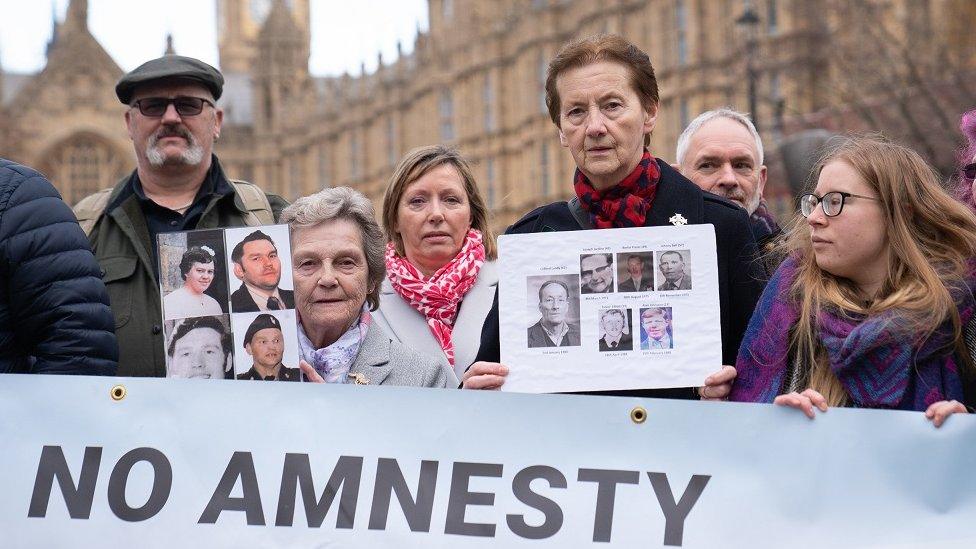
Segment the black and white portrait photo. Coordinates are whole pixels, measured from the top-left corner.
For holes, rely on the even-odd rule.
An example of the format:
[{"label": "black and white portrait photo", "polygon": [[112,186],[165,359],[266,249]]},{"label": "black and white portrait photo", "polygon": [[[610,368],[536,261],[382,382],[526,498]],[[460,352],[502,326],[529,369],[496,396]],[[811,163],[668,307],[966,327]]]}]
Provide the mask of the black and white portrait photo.
[{"label": "black and white portrait photo", "polygon": [[657,253],[658,266],[661,276],[657,289],[659,291],[692,290],[690,250],[669,250]]},{"label": "black and white portrait photo", "polygon": [[204,230],[176,233],[159,234],[159,260],[161,293],[163,297],[163,315],[166,320],[225,314],[228,306],[226,269],[222,230]]},{"label": "black and white portrait photo", "polygon": [[530,314],[530,318],[539,318],[527,328],[527,346],[531,348],[554,347],[573,347],[581,345],[579,318],[579,290],[576,275],[527,276],[527,296],[526,301]]},{"label": "black and white portrait photo", "polygon": [[617,292],[642,292],[654,290],[653,252],[630,252],[616,254],[617,264]]},{"label": "black and white portrait photo", "polygon": [[580,256],[580,285],[582,294],[589,294],[612,293],[614,290],[614,280],[613,255],[609,253],[600,253],[598,254],[586,254]]},{"label": "black and white portrait photo", "polygon": [[631,310],[623,308],[604,309],[599,312],[600,324],[599,352],[626,351],[633,350],[633,343],[631,321]]}]

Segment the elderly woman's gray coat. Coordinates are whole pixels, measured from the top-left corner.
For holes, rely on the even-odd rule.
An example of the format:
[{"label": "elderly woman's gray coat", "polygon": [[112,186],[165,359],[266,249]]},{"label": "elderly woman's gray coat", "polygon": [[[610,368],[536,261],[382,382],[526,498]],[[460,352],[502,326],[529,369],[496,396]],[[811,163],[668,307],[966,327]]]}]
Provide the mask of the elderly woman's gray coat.
[{"label": "elderly woman's gray coat", "polygon": [[443,388],[457,388],[459,383],[453,371],[445,360],[425,355],[395,341],[375,322],[370,325],[362,342],[356,358],[350,368],[350,383],[360,382],[369,385],[386,385]]}]

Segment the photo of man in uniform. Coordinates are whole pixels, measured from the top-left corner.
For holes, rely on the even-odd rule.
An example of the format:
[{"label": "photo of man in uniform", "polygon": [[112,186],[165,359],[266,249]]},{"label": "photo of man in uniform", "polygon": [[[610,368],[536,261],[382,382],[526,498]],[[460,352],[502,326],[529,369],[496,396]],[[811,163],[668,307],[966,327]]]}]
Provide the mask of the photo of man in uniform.
[{"label": "photo of man in uniform", "polygon": [[231,294],[232,309],[235,313],[290,309],[294,309],[294,294],[292,290],[280,289],[281,265],[277,248],[270,236],[259,229],[249,234],[236,245],[231,256],[235,276],[242,281],[241,287]]},{"label": "photo of man in uniform", "polygon": [[[618,292],[641,292],[653,290],[653,277],[650,268],[645,276],[644,259],[640,255],[632,254],[627,256],[626,263],[627,272],[625,277],[620,280],[618,284]],[[618,262],[622,256],[622,254],[618,254]]]},{"label": "photo of man in uniform", "polygon": [[292,381],[300,381],[300,369],[285,367],[282,363],[282,358],[284,354],[284,338],[280,322],[277,318],[270,314],[265,313],[257,316],[248,327],[244,340],[244,350],[252,357],[253,363],[249,370],[237,375],[237,380]]},{"label": "photo of man in uniform", "polygon": [[231,336],[218,316],[205,316],[188,319],[177,323],[167,349],[167,377],[205,379],[233,379],[232,345]]},{"label": "photo of man in uniform", "polygon": [[666,251],[659,254],[659,269],[665,279],[658,287],[658,291],[688,290],[692,289],[691,278],[686,269],[684,258],[681,251]]},{"label": "photo of man in uniform", "polygon": [[628,350],[633,350],[633,343],[628,324],[629,311],[620,309],[609,309],[602,311],[601,316],[600,324],[603,335],[599,341],[599,352],[606,352]]},{"label": "photo of man in uniform", "polygon": [[580,346],[580,326],[566,321],[570,306],[569,298],[570,294],[569,288],[564,282],[557,280],[550,280],[543,283],[538,292],[539,298],[538,308],[542,318],[527,329],[528,348],[572,346]]},{"label": "photo of man in uniform", "polygon": [[614,284],[614,275],[612,267],[612,254],[595,254],[591,255],[582,255],[580,259],[581,293],[586,294],[612,293]]}]

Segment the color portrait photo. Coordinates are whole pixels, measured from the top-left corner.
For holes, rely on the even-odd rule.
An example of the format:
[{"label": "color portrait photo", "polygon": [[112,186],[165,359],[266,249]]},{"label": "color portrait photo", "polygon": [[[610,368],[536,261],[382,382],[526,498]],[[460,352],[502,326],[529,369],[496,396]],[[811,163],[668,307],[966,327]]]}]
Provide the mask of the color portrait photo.
[{"label": "color portrait photo", "polygon": [[651,307],[640,309],[640,326],[641,350],[666,349],[672,349],[674,345],[673,338],[672,307]]},{"label": "color portrait photo", "polygon": [[295,310],[283,310],[270,312],[236,313],[231,317],[234,339],[235,361],[234,369],[236,380],[290,381],[300,381],[298,338]]},{"label": "color portrait photo", "polygon": [[617,292],[642,292],[655,290],[653,252],[647,252],[637,252],[617,253]]},{"label": "color portrait photo", "polygon": [[227,262],[230,267],[231,310],[235,313],[294,309],[294,299],[289,234],[287,225],[274,225],[270,226],[226,229],[227,253]]}]

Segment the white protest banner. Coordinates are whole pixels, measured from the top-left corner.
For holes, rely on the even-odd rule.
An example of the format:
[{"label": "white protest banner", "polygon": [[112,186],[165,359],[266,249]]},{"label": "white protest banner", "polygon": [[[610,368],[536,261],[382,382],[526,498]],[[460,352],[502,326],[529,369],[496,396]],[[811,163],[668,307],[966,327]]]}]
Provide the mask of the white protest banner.
[{"label": "white protest banner", "polygon": [[[976,418],[958,414],[937,430],[920,413],[833,409],[811,421],[795,410],[763,405],[403,388],[11,375],[0,377],[0,431],[5,451],[0,454],[0,545],[7,547],[291,547],[396,548],[539,547],[761,547],[974,546],[976,513]],[[109,395],[116,384],[126,387],[124,398]]]},{"label": "white protest banner", "polygon": [[694,225],[502,235],[499,239],[499,305],[501,360],[510,370],[502,390],[521,392],[560,392],[697,386],[721,367],[721,339],[715,233],[712,225]]}]

